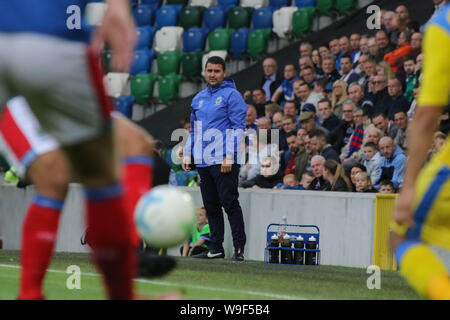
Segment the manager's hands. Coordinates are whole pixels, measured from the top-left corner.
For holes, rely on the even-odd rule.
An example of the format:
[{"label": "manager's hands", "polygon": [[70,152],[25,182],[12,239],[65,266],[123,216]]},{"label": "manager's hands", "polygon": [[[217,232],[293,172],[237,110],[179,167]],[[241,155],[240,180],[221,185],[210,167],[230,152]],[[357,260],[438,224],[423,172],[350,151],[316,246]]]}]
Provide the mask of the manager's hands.
[{"label": "manager's hands", "polygon": [[221,173],[227,173],[231,172],[232,168],[233,160],[224,159],[221,166]]}]

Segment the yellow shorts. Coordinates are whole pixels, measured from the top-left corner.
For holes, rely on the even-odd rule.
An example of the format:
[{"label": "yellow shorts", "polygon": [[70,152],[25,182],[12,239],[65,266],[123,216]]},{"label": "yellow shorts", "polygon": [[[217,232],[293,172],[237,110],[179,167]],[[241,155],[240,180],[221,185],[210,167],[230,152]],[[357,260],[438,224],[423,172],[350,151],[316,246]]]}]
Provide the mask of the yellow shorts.
[{"label": "yellow shorts", "polygon": [[393,231],[400,234],[406,234],[407,238],[417,240],[450,250],[450,161],[449,156],[450,146],[448,139],[445,145],[439,153],[435,155],[427,165],[421,171],[416,182],[416,195],[413,208],[414,212],[414,220],[415,224],[414,228],[403,228],[395,223],[391,225]]}]

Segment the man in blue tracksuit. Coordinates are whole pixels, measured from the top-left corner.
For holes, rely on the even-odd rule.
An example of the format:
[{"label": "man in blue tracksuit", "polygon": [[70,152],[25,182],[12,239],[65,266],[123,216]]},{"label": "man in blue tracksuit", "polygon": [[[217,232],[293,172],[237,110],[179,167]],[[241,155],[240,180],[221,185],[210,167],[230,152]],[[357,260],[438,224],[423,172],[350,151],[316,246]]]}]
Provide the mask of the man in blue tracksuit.
[{"label": "man in blue tracksuit", "polygon": [[205,66],[205,78],[208,86],[196,95],[192,101],[191,108],[191,127],[190,136],[185,148],[182,166],[185,171],[190,171],[192,157],[200,177],[200,186],[203,202],[206,209],[211,233],[211,240],[210,251],[202,257],[211,259],[216,258],[224,258],[223,242],[224,238],[224,222],[222,207],[226,210],[230,224],[235,252],[232,260],[244,261],[244,248],[246,241],[245,229],[242,211],[238,199],[238,179],[240,167],[242,150],[241,146],[244,139],[246,124],[245,118],[248,107],[231,79],[226,79],[225,62],[221,57],[213,56],[208,59]]}]

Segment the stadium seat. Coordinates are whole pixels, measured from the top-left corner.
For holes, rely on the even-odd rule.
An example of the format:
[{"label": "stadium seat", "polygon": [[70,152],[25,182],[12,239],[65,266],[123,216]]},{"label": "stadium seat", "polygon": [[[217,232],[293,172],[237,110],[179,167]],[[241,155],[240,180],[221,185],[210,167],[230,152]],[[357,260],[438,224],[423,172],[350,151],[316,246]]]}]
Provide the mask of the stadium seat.
[{"label": "stadium seat", "polygon": [[228,56],[228,52],[224,50],[219,50],[221,51],[211,51],[207,53],[204,54],[202,58],[202,71],[201,75],[204,76],[204,68],[209,57],[216,56],[222,57],[221,58],[226,61]]},{"label": "stadium seat", "polygon": [[108,96],[116,98],[123,95],[124,91],[125,88],[129,79],[129,75],[128,73],[124,73],[108,72],[104,77],[104,85],[106,89]]},{"label": "stadium seat", "polygon": [[205,26],[208,30],[210,32],[217,28],[222,28],[224,27],[226,22],[226,18],[224,10],[219,6],[213,6],[205,10],[205,11],[203,19],[204,23],[204,28]]},{"label": "stadium seat", "polygon": [[180,83],[181,79],[181,75],[172,73],[164,77],[161,77],[158,82],[158,96],[161,101],[166,104],[170,101],[178,98],[179,88]]},{"label": "stadium seat", "polygon": [[273,15],[273,32],[280,38],[287,38],[291,32],[292,30],[292,17],[294,12],[298,10],[298,8],[296,7],[284,7],[280,9],[275,11]]},{"label": "stadium seat", "polygon": [[253,60],[258,60],[262,54],[266,53],[268,48],[268,41],[270,36],[271,30],[269,29],[257,29],[249,33],[248,37],[247,52]]},{"label": "stadium seat", "polygon": [[155,52],[152,50],[137,50],[135,53],[135,58],[130,70],[130,75],[135,75],[141,73],[147,73],[151,72],[152,63],[154,58],[155,58]]},{"label": "stadium seat", "polygon": [[262,7],[267,6],[268,1],[266,0],[241,0],[240,5],[240,6],[245,7],[250,7],[254,9],[258,9]]},{"label": "stadium seat", "polygon": [[161,7],[156,11],[156,25],[159,29],[160,28],[167,26],[177,26],[178,24],[179,13],[181,10],[181,6],[175,5],[165,5]]},{"label": "stadium seat", "polygon": [[239,5],[239,0],[217,0],[218,6],[222,7],[226,15],[232,8],[233,8]]},{"label": "stadium seat", "polygon": [[157,79],[157,75],[152,73],[147,73],[143,74],[138,74],[132,77],[130,84],[131,93],[135,98],[137,103],[143,104],[153,97],[153,92],[155,83]]},{"label": "stadium seat", "polygon": [[103,18],[103,16],[108,6],[106,3],[98,2],[91,2],[86,5],[85,9],[85,13],[86,21],[88,25],[98,26],[100,25]]},{"label": "stadium seat", "polygon": [[312,31],[314,16],[316,9],[313,7],[302,7],[293,13],[292,20],[292,32],[296,35],[294,36],[300,37],[307,33]]},{"label": "stadium seat", "polygon": [[189,3],[190,6],[199,6],[203,7],[208,8],[214,5],[215,5],[216,1],[214,0],[190,0]]},{"label": "stadium seat", "polygon": [[252,20],[253,28],[258,29],[264,29],[268,28],[272,29],[273,27],[273,22],[272,18],[273,14],[273,11],[271,7],[262,7],[260,8],[255,10],[252,15]]},{"label": "stadium seat", "polygon": [[335,5],[336,10],[342,15],[346,15],[347,14],[352,10],[356,8],[357,2],[356,0],[336,0]]},{"label": "stadium seat", "polygon": [[230,47],[230,40],[232,33],[236,30],[229,28],[218,28],[208,34],[208,46],[209,50],[223,50],[228,51]]},{"label": "stadium seat", "polygon": [[250,25],[251,19],[251,15],[248,10],[243,7],[237,6],[233,8],[228,12],[227,19],[228,27],[231,28],[235,29],[244,28],[248,28]]},{"label": "stadium seat", "polygon": [[195,6],[185,6],[181,11],[179,17],[179,22],[180,26],[184,28],[184,30],[186,30],[193,27],[201,27],[202,23],[203,15],[205,8],[203,7]]},{"label": "stadium seat", "polygon": [[201,74],[202,68],[202,60],[203,52],[197,51],[192,51],[194,52],[190,52],[184,53],[181,59],[181,73],[184,78],[188,80],[193,80],[199,78]]},{"label": "stadium seat", "polygon": [[246,28],[241,28],[234,32],[231,37],[230,48],[230,52],[236,59],[240,59],[244,58],[243,54],[246,53],[247,49],[248,35],[250,31],[250,29]]},{"label": "stadium seat", "polygon": [[140,4],[143,5],[147,5],[151,6],[152,9],[156,11],[159,7],[160,8],[163,2],[163,0],[140,0]]},{"label": "stadium seat", "polygon": [[183,27],[178,27],[172,26],[174,27],[164,27],[157,31],[155,35],[154,44],[154,50],[158,53],[162,53],[166,51],[177,50],[182,50],[182,41]]},{"label": "stadium seat", "polygon": [[171,5],[179,5],[186,6],[188,1],[186,0],[166,0],[166,4]]},{"label": "stadium seat", "polygon": [[137,50],[144,49],[151,49],[153,42],[154,36],[156,32],[156,27],[152,26],[144,26],[140,27],[137,27],[137,41],[136,48]]},{"label": "stadium seat", "polygon": [[182,36],[183,42],[183,51],[185,52],[200,51],[204,51],[207,35],[208,33],[206,28],[190,28],[184,32]]},{"label": "stadium seat", "polygon": [[290,6],[291,2],[291,0],[269,0],[269,8],[270,6],[273,10],[274,11],[278,10],[283,7],[287,7]]},{"label": "stadium seat", "polygon": [[316,9],[319,11],[320,15],[331,15],[331,11],[333,8],[335,0],[316,0]]},{"label": "stadium seat", "polygon": [[316,5],[316,0],[295,0],[295,6],[299,8],[310,7],[315,7]]},{"label": "stadium seat", "polygon": [[133,107],[135,100],[136,99],[132,96],[121,96],[114,99],[114,105],[115,109],[130,119],[132,118]]},{"label": "stadium seat", "polygon": [[165,52],[158,55],[157,57],[158,75],[163,76],[165,76],[171,73],[177,73],[178,75],[180,68],[180,63],[182,55],[182,52],[177,50],[173,50],[175,51],[165,51]]},{"label": "stadium seat", "polygon": [[133,13],[134,19],[137,26],[145,26],[150,25],[150,26],[154,24],[155,15],[156,9],[152,8],[151,5],[148,5],[142,4],[133,9]]}]

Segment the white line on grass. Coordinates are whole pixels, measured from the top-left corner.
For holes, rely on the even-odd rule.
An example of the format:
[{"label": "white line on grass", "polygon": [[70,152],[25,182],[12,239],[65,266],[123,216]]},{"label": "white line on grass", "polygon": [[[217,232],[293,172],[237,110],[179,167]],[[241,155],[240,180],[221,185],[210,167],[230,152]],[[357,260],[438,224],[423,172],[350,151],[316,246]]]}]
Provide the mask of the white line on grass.
[{"label": "white line on grass", "polygon": [[[147,283],[156,285],[172,287],[184,287],[192,289],[208,290],[212,291],[229,292],[248,294],[253,295],[260,296],[268,298],[280,299],[293,300],[306,300],[305,298],[296,296],[281,295],[261,292],[240,290],[223,288],[211,287],[194,285],[175,283],[166,282],[162,281],[156,281],[138,278],[133,280],[136,282]],[[0,268],[21,269],[21,267],[16,265],[0,264]],[[88,276],[99,277],[102,275],[95,273],[90,273],[82,272],[81,275]],[[56,273],[61,273],[66,274],[66,272],[61,270],[47,269],[47,272]]]}]

